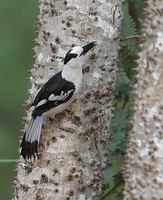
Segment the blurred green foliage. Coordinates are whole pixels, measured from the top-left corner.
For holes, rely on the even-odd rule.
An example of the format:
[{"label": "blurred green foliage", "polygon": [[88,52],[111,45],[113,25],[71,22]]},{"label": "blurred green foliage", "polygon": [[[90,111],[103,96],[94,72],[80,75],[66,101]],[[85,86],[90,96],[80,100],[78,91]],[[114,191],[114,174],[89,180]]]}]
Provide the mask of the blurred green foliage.
[{"label": "blurred green foliage", "polygon": [[108,165],[105,171],[104,178],[102,200],[119,200],[123,199],[123,191],[124,183],[122,175],[122,169],[124,162],[124,154],[126,146],[127,140],[127,134],[131,128],[130,119],[133,113],[132,109],[134,98],[132,92],[132,85],[136,82],[135,75],[136,74],[135,67],[135,61],[137,57],[139,50],[139,45],[140,41],[137,37],[133,37],[129,39],[130,36],[134,36],[140,33],[139,29],[144,18],[143,13],[144,15],[143,9],[145,5],[145,0],[137,0],[133,1],[129,0],[124,2],[123,9],[123,18],[120,37],[121,38],[120,45],[121,48],[119,52],[118,65],[118,70],[117,75],[115,100],[113,102],[113,106],[115,110],[111,125],[111,135],[108,147],[109,156],[108,157]]},{"label": "blurred green foliage", "polygon": [[[0,159],[14,159],[18,158],[18,149],[19,143],[21,124],[22,118],[24,114],[24,108],[22,105],[24,101],[27,97],[27,90],[28,86],[27,77],[27,72],[31,67],[33,62],[32,53],[32,48],[34,45],[34,39],[36,36],[35,32],[36,28],[36,22],[35,17],[37,16],[38,10],[36,1],[30,0],[13,0],[15,1],[7,0],[0,0],[0,68]],[[5,200],[11,199],[12,192],[11,187],[14,175],[15,163],[0,163],[0,199]]]}]

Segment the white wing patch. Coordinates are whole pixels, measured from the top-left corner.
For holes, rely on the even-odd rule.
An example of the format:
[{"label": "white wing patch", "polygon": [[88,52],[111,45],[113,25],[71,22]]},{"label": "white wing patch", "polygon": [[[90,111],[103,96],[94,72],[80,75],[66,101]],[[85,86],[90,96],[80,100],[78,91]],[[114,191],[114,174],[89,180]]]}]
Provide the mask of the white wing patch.
[{"label": "white wing patch", "polygon": [[47,104],[47,100],[45,99],[41,100],[36,106],[37,107],[45,104],[46,102]]},{"label": "white wing patch", "polygon": [[66,96],[70,96],[69,95],[73,90],[74,89],[70,90],[69,90],[64,96],[62,100],[64,100],[68,97]]},{"label": "white wing patch", "polygon": [[65,91],[61,91],[61,94],[56,96],[53,94],[50,95],[48,99],[50,101],[56,101],[65,100],[69,94],[73,91],[73,90],[74,89],[70,90],[66,93],[63,92]]},{"label": "white wing patch", "polygon": [[64,95],[63,96],[64,92],[62,90],[60,95],[56,95],[56,96],[53,94],[51,94],[48,98],[49,102],[50,101],[62,100],[62,99]]},{"label": "white wing patch", "polygon": [[51,94],[48,98],[49,101],[54,101],[59,97],[54,95],[55,94]]},{"label": "white wing patch", "polygon": [[60,95],[56,95],[56,96],[53,94],[51,94],[48,98],[48,100],[44,99],[39,102],[36,106],[37,107],[41,106],[45,104],[49,101],[62,101],[63,100],[64,101],[69,95],[73,90],[74,89],[70,90],[66,93],[63,92],[65,91],[61,91],[61,94]]}]

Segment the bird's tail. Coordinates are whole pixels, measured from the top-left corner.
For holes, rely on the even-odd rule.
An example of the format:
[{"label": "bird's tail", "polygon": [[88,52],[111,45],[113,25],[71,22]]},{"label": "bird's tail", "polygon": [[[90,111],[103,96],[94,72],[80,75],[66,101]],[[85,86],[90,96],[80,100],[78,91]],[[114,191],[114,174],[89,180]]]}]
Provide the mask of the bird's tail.
[{"label": "bird's tail", "polygon": [[36,118],[32,118],[28,126],[27,130],[24,135],[22,139],[21,146],[20,144],[21,150],[21,154],[25,160],[26,158],[31,159],[32,157],[35,158],[38,151],[38,146],[40,138],[41,131],[43,122],[43,116],[37,116]]}]

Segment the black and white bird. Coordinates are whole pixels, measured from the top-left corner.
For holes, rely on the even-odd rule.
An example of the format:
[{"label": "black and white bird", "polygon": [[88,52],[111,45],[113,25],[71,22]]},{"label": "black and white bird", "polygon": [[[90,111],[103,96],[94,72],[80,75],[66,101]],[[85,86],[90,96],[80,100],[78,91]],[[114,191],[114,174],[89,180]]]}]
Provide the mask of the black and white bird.
[{"label": "black and white bird", "polygon": [[64,61],[63,69],[47,81],[41,88],[36,95],[34,99],[31,104],[34,108],[32,113],[31,120],[24,135],[20,146],[21,148],[21,154],[24,159],[28,159],[35,158],[38,152],[38,149],[41,131],[44,119],[44,114],[52,112],[54,116],[65,110],[76,98],[80,92],[82,81],[82,66],[85,58],[85,54],[97,44],[93,42],[83,46],[75,46],[69,50],[65,56]]}]

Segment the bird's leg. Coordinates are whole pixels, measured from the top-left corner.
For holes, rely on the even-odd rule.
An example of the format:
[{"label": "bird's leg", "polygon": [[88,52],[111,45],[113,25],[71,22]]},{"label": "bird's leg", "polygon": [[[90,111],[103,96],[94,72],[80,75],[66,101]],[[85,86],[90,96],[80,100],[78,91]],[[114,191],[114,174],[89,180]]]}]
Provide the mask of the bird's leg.
[{"label": "bird's leg", "polygon": [[65,131],[73,133],[76,132],[75,128],[67,127],[66,127],[59,123],[59,122],[55,117],[53,118],[49,117],[49,120],[55,127]]}]

